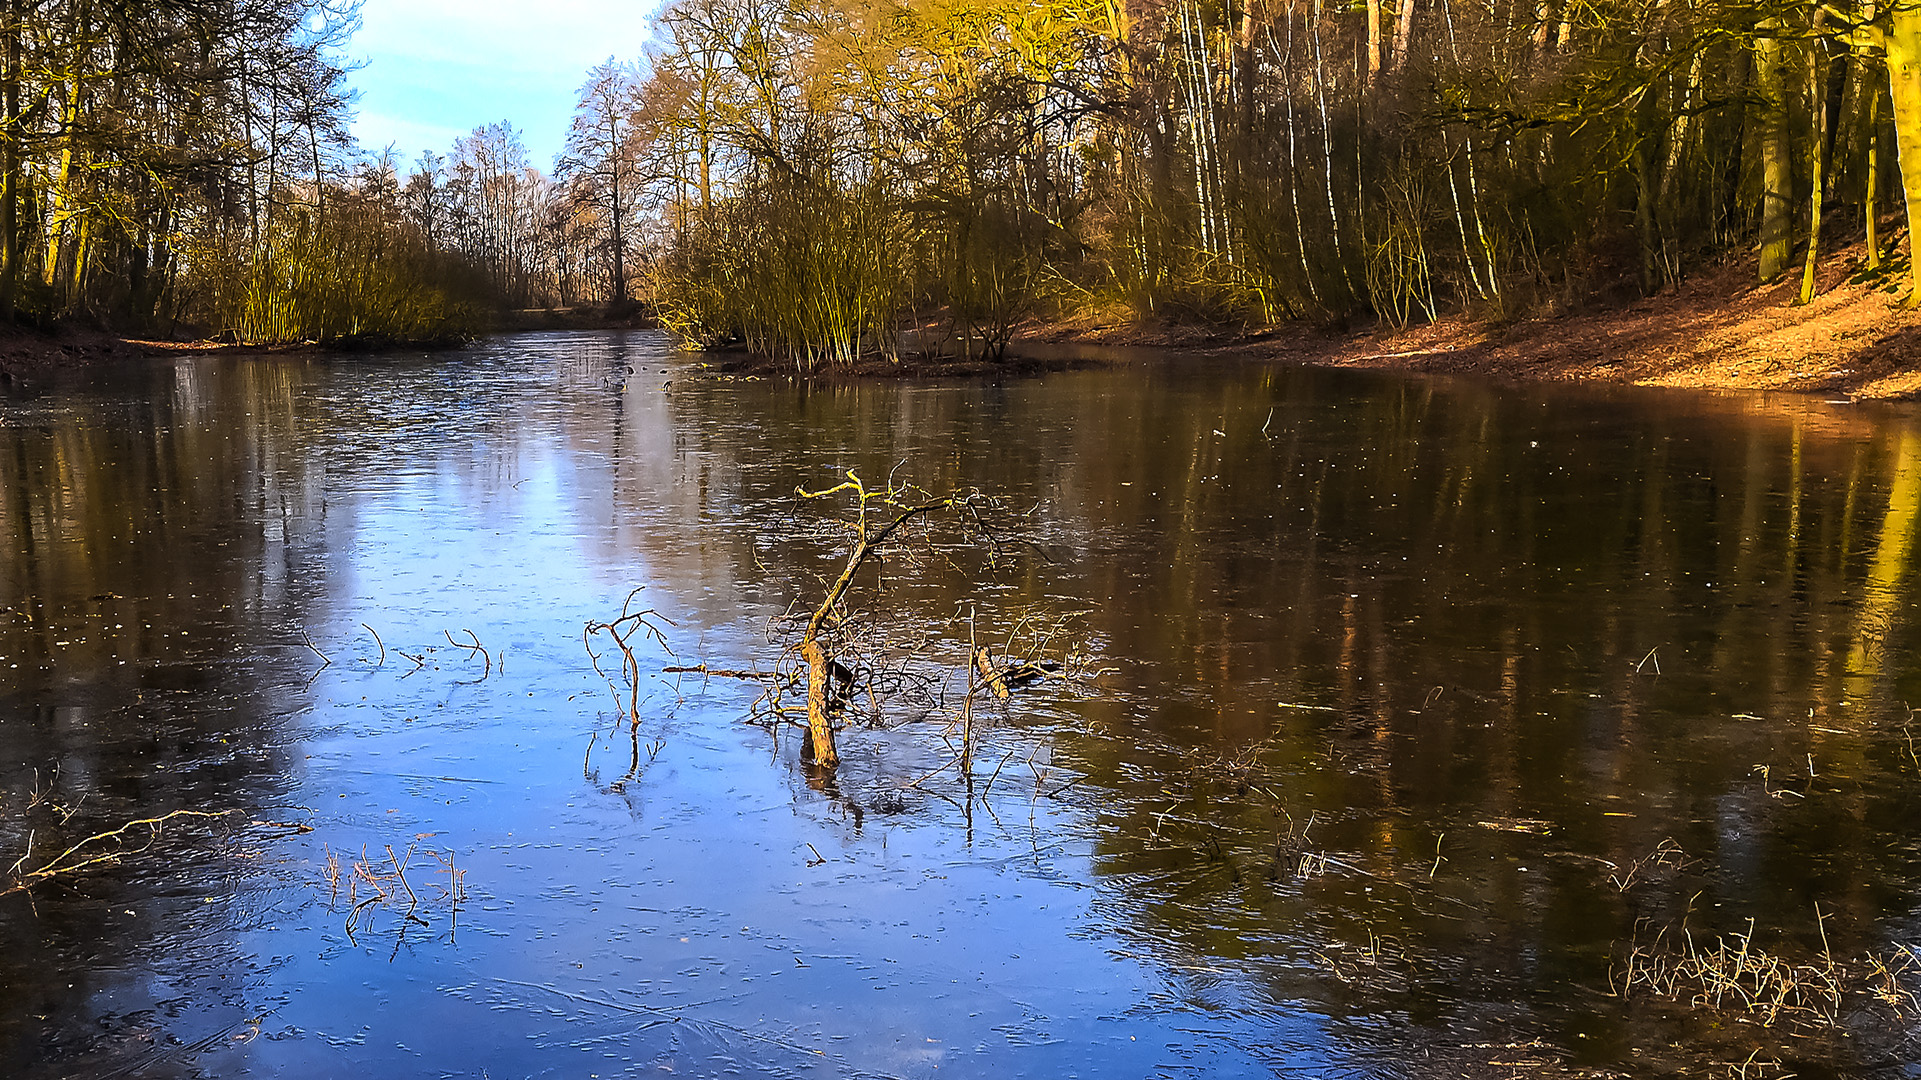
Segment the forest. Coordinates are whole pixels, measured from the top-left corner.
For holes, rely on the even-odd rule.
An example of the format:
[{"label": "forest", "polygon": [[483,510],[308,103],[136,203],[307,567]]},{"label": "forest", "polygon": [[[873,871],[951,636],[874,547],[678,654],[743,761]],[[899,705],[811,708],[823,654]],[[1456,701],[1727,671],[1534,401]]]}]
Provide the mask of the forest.
[{"label": "forest", "polygon": [[459,339],[514,309],[589,307],[655,321],[694,345],[734,344],[808,368],[901,349],[915,327],[964,352],[996,357],[1019,326],[1084,317],[1257,326],[1295,320],[1408,324],[1459,312],[1494,319],[1670,288],[1713,259],[1752,258],[1757,281],[1798,274],[1805,303],[1826,248],[1864,242],[1866,271],[1910,275],[1901,211],[1921,198],[1921,8],[1901,4],[1620,0],[676,0],[654,15],[651,48],[586,71],[565,154],[542,169],[504,121],[409,163],[352,144],[346,72],[357,10],[346,0],[6,0],[0,56],[0,316],[33,325],[78,320],[127,332],[201,334],[248,342]]}]

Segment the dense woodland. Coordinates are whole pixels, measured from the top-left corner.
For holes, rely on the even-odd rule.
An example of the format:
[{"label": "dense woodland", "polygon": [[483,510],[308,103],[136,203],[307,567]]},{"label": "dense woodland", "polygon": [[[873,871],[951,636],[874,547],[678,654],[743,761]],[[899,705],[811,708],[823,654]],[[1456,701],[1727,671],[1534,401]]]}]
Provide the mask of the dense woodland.
[{"label": "dense woodland", "polygon": [[992,355],[1023,320],[1084,316],[1242,323],[1375,317],[1398,325],[1460,310],[1496,317],[1673,285],[1710,258],[1751,257],[1762,280],[1800,273],[1808,296],[1823,247],[1866,239],[1870,268],[1907,257],[1893,220],[1921,195],[1921,8],[1677,0],[905,0],[680,0],[659,12],[649,55],[586,72],[565,156],[543,170],[503,122],[408,164],[354,147],[345,132],[352,104],[342,82],[356,14],[346,0],[0,0],[0,309],[20,321],[84,319],[123,330],[204,332],[252,341],[459,337],[508,308],[597,306],[645,313],[695,343],[735,342],[809,366],[914,346],[913,326]]}]

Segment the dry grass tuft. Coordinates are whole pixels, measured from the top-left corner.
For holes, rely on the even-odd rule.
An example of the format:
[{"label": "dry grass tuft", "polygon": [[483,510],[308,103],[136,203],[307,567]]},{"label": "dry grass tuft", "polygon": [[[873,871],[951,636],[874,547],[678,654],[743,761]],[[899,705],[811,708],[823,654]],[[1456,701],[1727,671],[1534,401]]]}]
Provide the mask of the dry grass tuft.
[{"label": "dry grass tuft", "polygon": [[1910,985],[1921,972],[1921,962],[1906,948],[1854,961],[1838,960],[1827,947],[1824,927],[1822,953],[1800,963],[1763,948],[1754,941],[1754,921],[1745,932],[1717,936],[1711,944],[1702,945],[1684,928],[1677,945],[1664,930],[1650,944],[1632,943],[1624,959],[1610,971],[1610,992],[1624,999],[1643,992],[1698,1008],[1738,1012],[1765,1028],[1784,1022],[1819,1027],[1840,1027],[1852,1003],[1874,1002],[1902,1018],[1921,1017],[1921,997]]}]

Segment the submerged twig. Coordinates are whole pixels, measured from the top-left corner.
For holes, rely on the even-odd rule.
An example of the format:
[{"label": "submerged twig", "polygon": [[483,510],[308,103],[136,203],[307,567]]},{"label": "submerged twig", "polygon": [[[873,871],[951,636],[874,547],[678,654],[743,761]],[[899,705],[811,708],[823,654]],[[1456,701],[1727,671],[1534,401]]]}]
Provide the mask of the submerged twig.
[{"label": "submerged twig", "polygon": [[[652,609],[636,611],[631,608],[632,602],[646,587],[640,586],[631,591],[624,602],[621,615],[609,621],[588,621],[583,628],[583,646],[596,673],[606,680],[618,708],[634,729],[638,727],[639,688],[642,678],[639,660],[634,651],[632,641],[636,634],[653,639],[671,656],[673,652],[662,631],[651,621],[656,619],[671,626],[673,622]],[[627,702],[623,707],[613,679],[599,665],[600,656],[593,649],[593,638],[603,633],[610,637],[622,655],[622,679],[626,682]]]},{"label": "submerged twig", "polygon": [[301,633],[302,644],[323,660],[323,668],[331,665],[331,660],[329,656],[318,648],[312,640],[310,635],[303,629]]},{"label": "submerged twig", "polygon": [[[157,816],[132,820],[116,828],[92,835],[72,845],[47,863],[18,876],[10,886],[0,890],[0,896],[26,891],[36,885],[55,877],[77,873],[92,867],[113,862],[125,856],[146,851],[157,841],[166,822],[185,817],[212,819],[232,815],[238,810],[206,811],[179,809]],[[76,862],[67,862],[91,845],[111,840],[121,840],[129,831],[141,826],[147,827],[148,835],[141,847],[130,850],[117,850],[88,855]],[[15,870],[27,859],[24,855],[14,866]]]},{"label": "submerged twig", "polygon": [[471,643],[462,643],[453,638],[450,632],[443,630],[443,634],[452,646],[462,649],[467,650],[469,660],[476,651],[481,654],[485,663],[485,669],[483,675],[483,680],[491,676],[493,665],[491,654],[482,646],[474,632],[470,629],[463,628],[462,632],[469,636]]},{"label": "submerged twig", "polygon": [[679,665],[665,666],[660,670],[664,673],[675,673],[698,674],[705,676],[757,681],[774,679],[779,677],[774,673],[744,670],[710,668],[706,663],[695,665]]}]

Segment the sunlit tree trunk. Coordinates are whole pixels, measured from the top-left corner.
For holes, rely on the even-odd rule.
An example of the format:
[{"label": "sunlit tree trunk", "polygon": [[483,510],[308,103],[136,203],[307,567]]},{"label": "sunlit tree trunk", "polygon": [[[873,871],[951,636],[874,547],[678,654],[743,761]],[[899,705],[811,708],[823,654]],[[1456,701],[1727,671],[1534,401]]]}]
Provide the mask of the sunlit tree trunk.
[{"label": "sunlit tree trunk", "polygon": [[1881,252],[1878,233],[1878,196],[1882,181],[1880,173],[1880,121],[1879,108],[1881,96],[1879,84],[1870,81],[1867,85],[1868,101],[1866,109],[1865,172],[1863,203],[1866,255],[1866,267],[1871,270],[1881,268]]},{"label": "sunlit tree trunk", "polygon": [[[1676,207],[1675,190],[1697,132],[1695,108],[1701,96],[1706,59],[1706,51],[1697,51],[1689,67],[1680,103],[1680,111],[1671,124],[1666,153],[1654,206],[1657,228],[1672,228],[1679,215]],[[1680,256],[1663,252],[1663,272],[1670,281],[1677,281],[1681,275]]]},{"label": "sunlit tree trunk", "polygon": [[[1468,187],[1469,203],[1474,226],[1475,244],[1467,244],[1465,223],[1462,227],[1464,246],[1470,248],[1467,253],[1470,265],[1477,259],[1484,260],[1485,285],[1479,279],[1480,275],[1476,274],[1476,285],[1484,299],[1498,299],[1501,291],[1493,247],[1482,214],[1482,197],[1475,159],[1473,135],[1471,129],[1463,137],[1465,169]],[[1459,44],[1449,0],[1439,0],[1452,57],[1457,67],[1462,64]],[[1455,195],[1457,215],[1459,211],[1459,194],[1457,189]],[[1450,167],[1450,183],[1453,184],[1453,173]]]},{"label": "sunlit tree trunk", "polygon": [[[77,133],[81,119],[83,87],[79,12],[81,4],[69,3],[66,30],[69,72],[64,84],[60,110],[61,151],[58,168],[48,193],[49,209],[45,252],[42,269],[43,283],[51,288],[58,283],[63,258],[73,258],[75,246],[72,239],[78,232],[76,217],[82,215],[74,193]],[[71,306],[78,294],[69,291],[66,302]]]},{"label": "sunlit tree trunk", "polygon": [[1281,64],[1282,70],[1288,74],[1287,84],[1283,91],[1287,131],[1288,166],[1286,175],[1304,284],[1310,297],[1316,305],[1322,304],[1306,244],[1304,220],[1299,197],[1299,171],[1296,154],[1296,111],[1294,107],[1292,89],[1295,81],[1292,76],[1293,58],[1294,18],[1291,7],[1286,11],[1287,25],[1285,52]]},{"label": "sunlit tree trunk", "polygon": [[1538,0],[1535,16],[1535,23],[1531,41],[1534,65],[1538,68],[1544,65],[1548,54],[1553,23],[1553,11],[1548,0]]},{"label": "sunlit tree trunk", "polygon": [[1812,302],[1815,291],[1823,205],[1825,192],[1825,162],[1827,107],[1826,81],[1823,77],[1825,50],[1821,34],[1825,16],[1825,11],[1816,8],[1810,19],[1811,36],[1806,46],[1808,54],[1807,68],[1810,117],[1809,159],[1811,188],[1808,236],[1803,272],[1797,303],[1804,305]]},{"label": "sunlit tree trunk", "polygon": [[1236,137],[1235,158],[1239,174],[1237,194],[1244,207],[1251,188],[1249,172],[1253,156],[1258,76],[1256,53],[1254,0],[1243,0],[1238,45],[1238,120]]},{"label": "sunlit tree trunk", "polygon": [[1921,305],[1921,258],[1915,257],[1917,228],[1921,228],[1921,1],[1902,0],[1891,7],[1886,46],[1892,113],[1895,127],[1897,155],[1909,226],[1911,288],[1905,303],[1911,307]]}]

